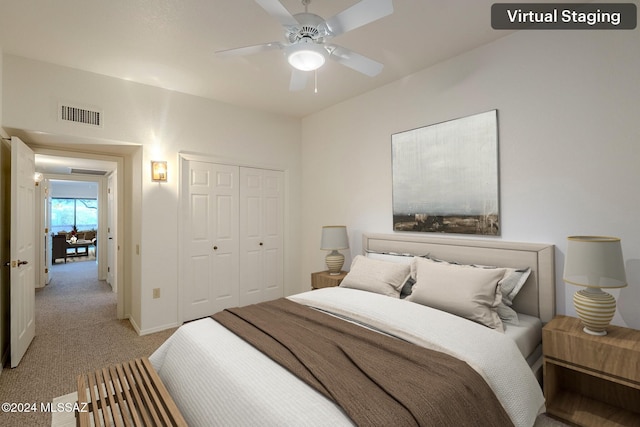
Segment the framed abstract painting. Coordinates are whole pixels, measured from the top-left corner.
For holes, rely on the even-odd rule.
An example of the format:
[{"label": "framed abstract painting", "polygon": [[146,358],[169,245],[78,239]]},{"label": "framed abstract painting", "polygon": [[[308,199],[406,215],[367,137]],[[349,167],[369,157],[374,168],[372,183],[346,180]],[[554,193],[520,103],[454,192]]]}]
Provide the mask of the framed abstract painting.
[{"label": "framed abstract painting", "polygon": [[497,109],[486,112],[398,133],[392,135],[393,227],[394,231],[432,232],[489,235],[500,235],[499,194],[498,136]]}]

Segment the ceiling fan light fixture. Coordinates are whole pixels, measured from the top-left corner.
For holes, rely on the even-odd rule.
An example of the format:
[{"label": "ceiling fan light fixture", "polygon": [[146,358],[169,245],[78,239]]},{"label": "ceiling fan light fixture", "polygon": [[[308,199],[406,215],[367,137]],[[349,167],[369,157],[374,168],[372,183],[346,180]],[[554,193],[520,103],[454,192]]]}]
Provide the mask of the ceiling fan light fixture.
[{"label": "ceiling fan light fixture", "polygon": [[305,43],[304,41],[290,46],[287,50],[287,58],[290,65],[299,70],[304,71],[311,71],[316,70],[323,66],[326,60],[324,48],[321,46],[312,42]]}]

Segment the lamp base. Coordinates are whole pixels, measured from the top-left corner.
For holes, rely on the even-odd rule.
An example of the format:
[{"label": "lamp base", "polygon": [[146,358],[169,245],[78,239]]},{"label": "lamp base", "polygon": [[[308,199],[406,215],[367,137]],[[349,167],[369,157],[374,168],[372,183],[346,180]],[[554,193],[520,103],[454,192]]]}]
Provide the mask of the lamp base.
[{"label": "lamp base", "polygon": [[584,332],[591,335],[598,336],[603,336],[607,335],[607,331],[606,330],[602,331],[593,331],[588,328],[586,326],[583,328],[583,332]]},{"label": "lamp base", "polygon": [[330,275],[339,275],[344,264],[345,257],[341,253],[336,250],[332,250],[332,252],[325,257],[325,261],[327,265]]},{"label": "lamp base", "polygon": [[588,334],[602,336],[607,334],[606,329],[610,322],[614,316],[616,308],[616,302],[614,297],[598,288],[587,288],[576,292],[573,299],[575,309],[584,326],[583,331]]}]

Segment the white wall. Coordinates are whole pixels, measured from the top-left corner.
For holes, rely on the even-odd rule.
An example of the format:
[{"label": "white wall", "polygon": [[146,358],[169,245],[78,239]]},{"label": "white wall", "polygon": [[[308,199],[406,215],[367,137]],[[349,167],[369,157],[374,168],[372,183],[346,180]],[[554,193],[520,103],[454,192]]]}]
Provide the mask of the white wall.
[{"label": "white wall", "polygon": [[301,281],[309,281],[309,273],[324,269],[324,252],[319,250],[321,225],[344,224],[349,228],[351,248],[346,264],[361,251],[361,232],[392,233],[390,134],[493,109],[498,109],[500,164],[501,226],[503,240],[552,243],[556,245],[557,312],[575,315],[571,297],[578,288],[561,281],[567,236],[578,234],[612,235],[621,237],[629,284],[627,288],[612,292],[618,299],[618,312],[613,323],[640,328],[640,229],[638,225],[640,170],[640,31],[521,31],[449,60],[399,81],[305,118],[302,125],[303,219]]},{"label": "white wall", "polygon": [[[6,128],[44,132],[61,136],[70,136],[87,144],[130,143],[142,145],[142,154],[131,156],[134,164],[126,166],[134,177],[127,187],[131,189],[125,232],[125,263],[129,270],[125,278],[128,283],[127,295],[136,307],[129,307],[133,323],[144,333],[175,325],[177,321],[178,290],[178,151],[195,152],[252,166],[269,166],[287,171],[289,178],[286,196],[288,209],[285,235],[286,241],[285,294],[298,290],[294,284],[299,276],[300,172],[300,120],[232,106],[218,102],[126,81],[13,56],[5,55],[3,67],[3,124]],[[56,108],[60,100],[101,108],[104,115],[104,128],[97,129],[57,121]],[[150,160],[168,160],[168,183],[150,182]],[[161,287],[161,299],[152,299],[152,288]],[[124,176],[125,181],[131,181],[131,176]]]},{"label": "white wall", "polygon": [[81,198],[98,199],[98,182],[74,181],[52,180],[50,184],[51,193],[51,197],[60,198]]}]

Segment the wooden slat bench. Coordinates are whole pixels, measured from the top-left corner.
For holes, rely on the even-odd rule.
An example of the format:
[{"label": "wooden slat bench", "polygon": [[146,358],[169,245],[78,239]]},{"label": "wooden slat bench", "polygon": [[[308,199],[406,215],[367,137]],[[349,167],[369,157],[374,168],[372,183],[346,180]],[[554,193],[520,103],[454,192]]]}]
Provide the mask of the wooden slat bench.
[{"label": "wooden slat bench", "polygon": [[78,400],[77,425],[82,427],[99,426],[188,426],[179,410],[147,358],[140,358],[91,372],[79,375],[77,379]]}]

